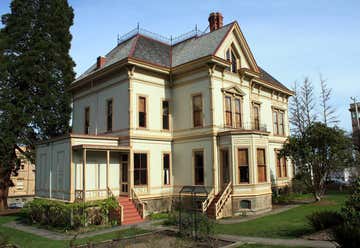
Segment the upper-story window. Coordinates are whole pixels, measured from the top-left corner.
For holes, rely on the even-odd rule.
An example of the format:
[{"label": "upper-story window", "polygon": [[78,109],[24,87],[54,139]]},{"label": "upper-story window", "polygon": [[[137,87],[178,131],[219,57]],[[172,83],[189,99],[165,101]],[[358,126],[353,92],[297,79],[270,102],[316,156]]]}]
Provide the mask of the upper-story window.
[{"label": "upper-story window", "polygon": [[225,96],[225,124],[226,126],[230,126],[231,128],[232,124],[232,104],[231,97],[229,96]]},{"label": "upper-story window", "polygon": [[108,132],[112,131],[113,121],[113,100],[111,99],[107,101],[107,112],[106,110],[107,116],[106,120],[107,126],[107,130]]},{"label": "upper-story window", "polygon": [[196,127],[202,127],[203,125],[203,117],[202,119],[203,114],[202,97],[202,95],[200,94],[192,97],[193,111],[193,126]]},{"label": "upper-story window", "polygon": [[236,128],[240,128],[242,126],[241,113],[241,100],[239,98],[235,98],[234,105],[235,103],[235,126]]},{"label": "upper-story window", "polygon": [[273,109],[273,134],[276,135],[283,135],[285,134],[284,125],[284,111],[276,109]]},{"label": "upper-story window", "polygon": [[90,108],[88,107],[85,108],[84,119],[84,132],[85,134],[89,134],[90,122]]},{"label": "upper-story window", "polygon": [[165,100],[163,100],[162,103],[162,129],[167,130],[169,130],[169,101]]},{"label": "upper-story window", "polygon": [[229,68],[230,71],[234,73],[236,73],[238,69],[238,58],[237,58],[235,50],[231,47],[227,49],[226,54],[226,60],[230,62],[231,64]]},{"label": "upper-story window", "polygon": [[253,112],[252,110],[253,114],[253,129],[258,130],[260,130],[260,105],[256,103],[253,103]]},{"label": "upper-story window", "polygon": [[147,119],[146,108],[147,110],[146,101],[146,97],[139,96],[138,101],[138,126],[141,127],[146,128],[146,122],[147,124],[146,117]]}]

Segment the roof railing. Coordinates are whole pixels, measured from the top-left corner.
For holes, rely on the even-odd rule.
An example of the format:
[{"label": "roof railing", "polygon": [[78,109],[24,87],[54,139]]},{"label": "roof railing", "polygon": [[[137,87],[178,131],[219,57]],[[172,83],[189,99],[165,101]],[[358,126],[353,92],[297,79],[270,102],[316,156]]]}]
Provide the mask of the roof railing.
[{"label": "roof railing", "polygon": [[138,23],[137,27],[125,34],[121,36],[118,35],[117,42],[118,45],[123,42],[138,34],[141,34],[169,45],[174,45],[188,39],[195,37],[199,37],[207,33],[209,28],[209,26],[203,31],[202,31],[198,29],[197,24],[194,29],[190,31],[175,37],[171,36],[170,37],[166,37],[164,36],[142,28],[141,29]]}]

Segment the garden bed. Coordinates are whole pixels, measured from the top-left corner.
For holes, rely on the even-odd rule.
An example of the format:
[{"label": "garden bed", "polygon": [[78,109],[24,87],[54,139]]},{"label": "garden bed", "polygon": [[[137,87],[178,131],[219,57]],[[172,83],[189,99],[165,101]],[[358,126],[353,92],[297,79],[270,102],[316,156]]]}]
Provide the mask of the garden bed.
[{"label": "garden bed", "polygon": [[[120,247],[137,248],[154,247],[171,248],[176,247],[193,248],[202,248],[211,247],[218,248],[233,244],[233,242],[231,241],[210,238],[206,240],[199,241],[195,241],[191,239],[180,237],[177,232],[168,230],[164,231],[160,231],[138,235],[134,237],[128,238],[123,238],[104,241],[97,243],[92,243],[90,247],[97,248],[105,248]],[[82,245],[76,247],[78,248],[86,248],[90,244]]]}]

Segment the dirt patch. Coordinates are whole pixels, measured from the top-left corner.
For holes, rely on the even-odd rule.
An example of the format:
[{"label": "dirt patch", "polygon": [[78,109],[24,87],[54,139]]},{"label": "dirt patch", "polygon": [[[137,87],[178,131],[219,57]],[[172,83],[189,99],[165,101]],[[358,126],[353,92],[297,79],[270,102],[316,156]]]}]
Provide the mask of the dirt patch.
[{"label": "dirt patch", "polygon": [[330,229],[326,229],[318,232],[307,235],[302,236],[303,239],[311,240],[328,241],[333,241],[332,234],[331,236],[331,231]]},{"label": "dirt patch", "polygon": [[[211,247],[218,248],[234,243],[229,241],[211,238],[207,240],[203,241],[195,241],[190,239],[179,237],[177,233],[172,231],[159,231],[161,232],[156,232],[139,235],[135,236],[135,237],[106,241],[94,244],[90,244],[92,248],[116,248],[120,247],[135,248],[148,248],[153,247],[172,248],[176,247],[183,248],[204,248]],[[83,248],[88,247],[88,244],[79,246],[76,248]]]},{"label": "dirt patch", "polygon": [[318,206],[327,206],[336,205],[336,202],[335,201],[327,200],[324,199],[320,201],[314,203],[313,205]]}]

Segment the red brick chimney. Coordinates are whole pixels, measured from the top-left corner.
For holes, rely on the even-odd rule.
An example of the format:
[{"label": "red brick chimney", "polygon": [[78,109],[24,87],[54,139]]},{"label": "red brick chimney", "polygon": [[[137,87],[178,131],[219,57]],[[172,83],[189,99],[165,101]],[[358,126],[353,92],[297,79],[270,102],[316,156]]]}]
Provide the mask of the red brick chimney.
[{"label": "red brick chimney", "polygon": [[97,65],[96,69],[100,69],[101,68],[105,65],[106,61],[106,58],[102,56],[99,56],[97,59]]},{"label": "red brick chimney", "polygon": [[211,32],[220,28],[223,26],[223,17],[221,13],[219,12],[212,12],[209,16],[208,20],[209,22],[210,30]]}]

